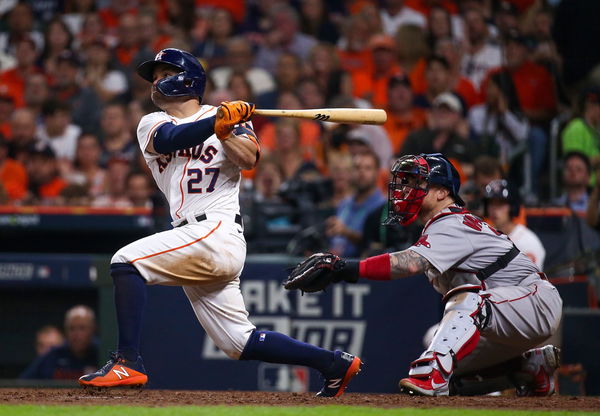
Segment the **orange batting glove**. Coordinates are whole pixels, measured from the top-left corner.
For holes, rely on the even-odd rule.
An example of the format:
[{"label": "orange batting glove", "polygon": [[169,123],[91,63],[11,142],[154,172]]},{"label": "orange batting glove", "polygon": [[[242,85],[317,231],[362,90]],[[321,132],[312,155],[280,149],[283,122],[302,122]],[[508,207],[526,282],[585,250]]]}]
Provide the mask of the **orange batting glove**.
[{"label": "orange batting glove", "polygon": [[216,136],[221,140],[226,140],[229,136],[235,125],[249,120],[255,109],[255,105],[244,101],[228,101],[226,102],[222,102],[218,108],[214,128]]}]

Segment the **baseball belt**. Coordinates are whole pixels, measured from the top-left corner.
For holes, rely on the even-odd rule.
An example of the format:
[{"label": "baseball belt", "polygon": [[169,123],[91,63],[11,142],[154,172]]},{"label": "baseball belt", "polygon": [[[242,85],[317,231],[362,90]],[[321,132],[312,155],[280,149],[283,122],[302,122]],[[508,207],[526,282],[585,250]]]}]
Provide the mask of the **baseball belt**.
[{"label": "baseball belt", "polygon": [[[235,217],[235,222],[241,226],[243,227],[243,223],[242,218],[240,214],[236,214]],[[195,217],[197,222],[201,222],[202,221],[207,220],[207,218],[206,214],[202,214]],[[180,227],[188,224],[188,220],[185,220],[176,226]]]}]

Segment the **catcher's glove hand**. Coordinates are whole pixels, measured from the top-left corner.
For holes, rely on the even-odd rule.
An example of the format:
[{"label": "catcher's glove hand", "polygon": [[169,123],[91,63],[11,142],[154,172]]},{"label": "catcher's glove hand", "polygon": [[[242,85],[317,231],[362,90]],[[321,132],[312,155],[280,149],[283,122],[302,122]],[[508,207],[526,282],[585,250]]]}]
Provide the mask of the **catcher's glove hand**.
[{"label": "catcher's glove hand", "polygon": [[230,102],[222,102],[218,108],[214,128],[215,133],[220,140],[226,140],[229,136],[235,125],[249,120],[255,109],[255,105],[244,101],[232,101]]},{"label": "catcher's glove hand", "polygon": [[324,290],[333,280],[334,274],[345,266],[345,261],[333,254],[329,253],[316,253],[311,256],[300,263],[293,269],[284,283],[284,288],[288,290],[293,290],[298,289],[304,292],[312,293]]}]

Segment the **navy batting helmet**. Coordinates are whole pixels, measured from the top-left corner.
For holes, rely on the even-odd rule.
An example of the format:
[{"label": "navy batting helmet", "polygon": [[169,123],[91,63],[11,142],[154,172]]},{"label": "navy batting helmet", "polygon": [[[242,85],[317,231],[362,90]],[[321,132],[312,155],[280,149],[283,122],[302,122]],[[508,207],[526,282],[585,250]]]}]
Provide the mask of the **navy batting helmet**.
[{"label": "navy batting helmet", "polygon": [[496,179],[498,180],[493,180],[487,184],[483,195],[484,209],[484,215],[488,217],[488,204],[491,199],[505,201],[510,205],[509,215],[513,218],[518,216],[521,206],[520,199],[517,192],[511,188],[506,180],[502,179]]},{"label": "navy batting helmet", "polygon": [[154,60],[145,62],[138,66],[137,72],[141,77],[150,82],[153,82],[153,73],[156,66],[160,64],[166,64],[181,72],[169,77],[166,77],[157,82],[156,86],[157,90],[166,96],[195,96],[201,99],[204,93],[206,81],[206,75],[204,69],[196,57],[189,53],[175,48],[168,48],[162,50],[156,54]]},{"label": "navy batting helmet", "polygon": [[448,189],[450,195],[458,205],[465,206],[464,200],[459,196],[460,184],[460,178],[456,169],[446,157],[439,153],[432,154],[408,155],[398,159],[392,168],[392,180],[389,185],[388,200],[388,217],[383,224],[391,224],[397,221],[404,225],[408,225],[416,220],[423,201],[429,190],[429,184],[437,184]]}]

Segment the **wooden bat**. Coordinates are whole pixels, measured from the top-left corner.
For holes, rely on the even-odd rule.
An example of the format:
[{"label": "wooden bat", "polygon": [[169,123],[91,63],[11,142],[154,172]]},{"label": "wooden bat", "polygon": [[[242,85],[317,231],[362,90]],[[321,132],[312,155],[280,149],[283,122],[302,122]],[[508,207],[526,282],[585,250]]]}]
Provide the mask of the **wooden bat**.
[{"label": "wooden bat", "polygon": [[387,118],[386,112],[381,109],[334,108],[322,108],[320,109],[286,110],[280,109],[255,109],[254,114],[272,117],[288,117],[309,119],[323,121],[342,123],[371,124],[382,124],[386,122]]}]

